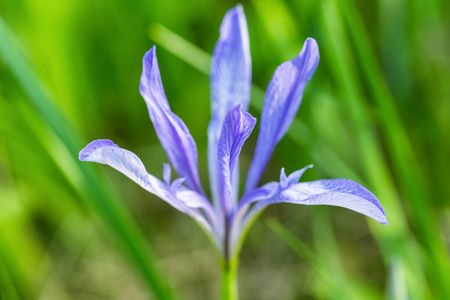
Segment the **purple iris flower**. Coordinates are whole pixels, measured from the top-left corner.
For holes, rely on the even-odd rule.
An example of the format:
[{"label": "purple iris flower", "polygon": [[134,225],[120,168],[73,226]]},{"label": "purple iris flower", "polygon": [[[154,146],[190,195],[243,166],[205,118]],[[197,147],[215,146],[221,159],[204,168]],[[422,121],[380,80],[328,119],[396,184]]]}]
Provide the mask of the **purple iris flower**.
[{"label": "purple iris flower", "polygon": [[208,153],[212,200],[210,202],[200,182],[198,167],[198,158],[196,144],[184,122],[170,109],[162,84],[154,45],[145,55],[143,61],[143,70],[140,82],[140,92],[145,101],[157,135],[170,161],[180,178],[171,181],[171,165],[164,164],[163,181],[148,173],[140,159],[130,151],[121,148],[110,140],[96,140],[87,145],[79,154],[80,160],[107,164],[124,174],[145,189],[168,203],[180,211],[193,217],[209,233],[224,259],[229,260],[236,256],[246,228],[262,209],[269,205],[282,202],[309,205],[328,205],[344,207],[368,216],[383,224],[388,224],[383,207],[372,193],[356,182],[346,179],[319,180],[308,182],[299,182],[303,174],[311,165],[287,175],[282,168],[279,182],[271,182],[258,187],[260,178],[276,145],[285,134],[298,110],[306,84],[312,76],[319,62],[319,53],[316,41],[310,37],[306,40],[300,53],[295,58],[280,65],[276,70],[267,88],[260,124],[260,129],[253,160],[247,175],[243,196],[239,198],[239,155],[244,143],[251,133],[257,121],[247,111],[250,97],[251,79],[251,60],[246,19],[242,7],[238,5],[227,12],[220,29],[220,37],[215,47],[211,67],[211,110],[212,116],[208,129]]}]

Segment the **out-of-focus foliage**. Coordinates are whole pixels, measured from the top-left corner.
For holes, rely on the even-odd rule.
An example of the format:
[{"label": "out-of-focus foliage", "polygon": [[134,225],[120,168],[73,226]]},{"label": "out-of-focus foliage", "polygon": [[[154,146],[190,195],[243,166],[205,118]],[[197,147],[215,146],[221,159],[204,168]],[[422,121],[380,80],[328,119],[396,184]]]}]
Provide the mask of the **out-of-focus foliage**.
[{"label": "out-of-focus foliage", "polygon": [[[207,239],[191,219],[177,212],[110,168],[78,162],[76,154],[90,140],[107,137],[140,155],[150,173],[162,176],[162,163],[168,161],[154,132],[138,88],[143,54],[155,43],[165,90],[173,111],[183,119],[197,142],[201,177],[207,184],[206,129],[209,119],[209,91],[208,66],[223,14],[238,2],[194,0],[137,1],[103,0],[88,1],[0,0],[0,299],[146,299],[151,298],[214,299],[218,292],[219,274],[214,252]],[[390,225],[383,226],[358,214],[338,208],[280,205],[269,208],[250,231],[241,256],[239,287],[242,299],[449,299],[450,181],[450,2],[445,0],[380,0],[371,2],[351,0],[255,0],[242,2],[248,21],[253,63],[253,92],[250,112],[258,119],[264,91],[276,67],[297,54],[306,36],[314,37],[320,46],[321,60],[316,73],[306,89],[302,105],[293,126],[278,147],[263,180],[277,180],[280,165],[290,172],[313,162],[315,168],[305,174],[305,180],[345,177],[362,183],[375,193],[385,208]],[[256,130],[242,150],[242,177],[247,171],[257,137]],[[262,222],[268,215],[279,221]]]}]

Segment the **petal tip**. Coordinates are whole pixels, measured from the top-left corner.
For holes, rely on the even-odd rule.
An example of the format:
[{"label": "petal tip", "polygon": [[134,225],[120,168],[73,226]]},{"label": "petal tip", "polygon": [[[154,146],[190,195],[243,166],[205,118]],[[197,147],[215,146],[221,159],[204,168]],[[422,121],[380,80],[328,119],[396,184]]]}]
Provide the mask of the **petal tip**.
[{"label": "petal tip", "polygon": [[227,15],[231,16],[230,17],[234,15],[242,16],[244,14],[243,7],[241,3],[239,3],[235,5],[235,6],[228,10]]},{"label": "petal tip", "polygon": [[143,59],[144,63],[144,68],[147,64],[148,65],[151,67],[153,65],[153,61],[156,56],[156,45],[153,45],[145,54]]},{"label": "petal tip", "polygon": [[285,168],[283,166],[281,169],[280,176],[280,180],[279,184],[282,189],[283,189],[287,188],[289,184],[288,179],[285,172]]},{"label": "petal tip", "polygon": [[299,57],[305,57],[306,60],[309,61],[310,66],[309,67],[310,71],[312,72],[311,75],[312,76],[319,62],[320,58],[319,48],[317,43],[314,38],[313,38],[308,37],[305,41],[301,50],[298,56]]},{"label": "petal tip", "polygon": [[318,45],[315,39],[311,37],[308,37],[305,41],[306,44],[312,46],[317,47],[318,49]]},{"label": "petal tip", "polygon": [[95,151],[100,148],[107,146],[119,147],[115,143],[110,140],[106,139],[98,139],[100,140],[95,140],[91,142],[84,148],[80,151],[79,156],[79,160],[84,161],[86,161],[89,156]]},{"label": "petal tip", "polygon": [[244,14],[243,5],[240,3],[238,3],[233,9],[235,10],[237,14],[243,15]]},{"label": "petal tip", "polygon": [[309,49],[310,52],[314,51],[315,53],[316,51],[318,55],[319,49],[318,44],[314,38],[309,37],[305,40],[304,45],[305,47]]},{"label": "petal tip", "polygon": [[[238,4],[232,8],[228,10],[223,19],[220,29],[220,40],[227,40],[231,38],[233,33],[238,33],[245,36],[245,40],[248,40],[248,33],[246,33],[247,29],[247,23],[242,4]],[[246,46],[249,42],[245,42]]]},{"label": "petal tip", "polygon": [[150,96],[152,90],[158,90],[162,89],[162,84],[160,81],[159,68],[156,55],[156,45],[154,45],[143,55],[141,78],[140,76],[139,90],[142,96],[146,99]]}]

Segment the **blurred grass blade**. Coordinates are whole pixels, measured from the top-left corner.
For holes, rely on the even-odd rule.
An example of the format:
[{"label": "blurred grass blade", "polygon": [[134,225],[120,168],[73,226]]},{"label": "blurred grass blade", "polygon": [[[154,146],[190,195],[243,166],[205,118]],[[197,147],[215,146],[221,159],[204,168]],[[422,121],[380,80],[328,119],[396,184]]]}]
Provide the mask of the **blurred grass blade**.
[{"label": "blurred grass blade", "polygon": [[53,150],[53,155],[64,155],[63,161],[59,161],[58,156],[54,158],[80,195],[85,205],[105,222],[119,240],[123,243],[124,249],[141,274],[148,287],[157,299],[172,299],[173,297],[167,286],[166,281],[156,266],[155,259],[146,245],[143,237],[136,225],[132,222],[128,210],[118,200],[112,188],[100,179],[89,164],[78,162],[78,153],[82,146],[79,136],[43,88],[39,80],[22,55],[15,37],[1,17],[0,18],[0,58],[7,65],[27,96],[31,104],[49,128],[49,135],[54,137],[54,141],[58,148]]},{"label": "blurred grass blade", "polygon": [[[432,213],[427,196],[424,190],[425,181],[410,142],[395,105],[395,103],[375,54],[363,22],[357,11],[354,3],[350,0],[338,1],[342,10],[344,18],[348,24],[347,28],[354,43],[356,52],[360,61],[361,68],[378,107],[377,111],[380,119],[380,124],[387,141],[386,145],[394,162],[397,175],[404,187],[404,191],[410,201],[409,205],[414,213],[414,218],[424,244],[431,253],[434,261],[439,266],[445,266],[445,270],[440,270],[438,277],[443,278],[442,284],[450,281],[449,272],[449,261],[444,244],[440,238],[436,219]],[[445,296],[450,298],[450,289]]]},{"label": "blurred grass blade", "polygon": [[[388,135],[395,134],[387,137],[388,148],[390,149],[399,169],[398,176],[404,183],[410,197],[416,217],[415,224],[418,228],[423,242],[431,255],[426,257],[432,261],[427,262],[430,275],[434,277],[431,283],[439,282],[437,289],[444,298],[450,297],[450,287],[444,282],[448,282],[448,260],[444,246],[440,239],[437,227],[428,204],[424,203],[426,198],[421,187],[423,181],[419,175],[420,171],[414,167],[414,159],[405,133],[395,109],[393,100],[374,57],[371,53],[370,42],[366,36],[359,31],[363,26],[354,20],[349,27],[351,34],[357,42],[356,52],[360,55],[361,65],[370,79],[369,84],[375,94],[375,98],[384,115],[380,122],[380,127]],[[389,177],[386,165],[383,161],[380,148],[374,143],[375,139],[369,136],[374,135],[366,129],[371,119],[367,105],[364,101],[364,97],[355,70],[356,63],[350,50],[350,44],[345,34],[338,7],[336,3],[341,1],[333,1],[334,12],[324,19],[329,27],[329,31],[339,31],[339,39],[334,42],[335,55],[340,60],[336,67],[341,69],[340,74],[336,74],[336,78],[342,81],[342,85],[347,95],[348,107],[357,128],[358,138],[364,156],[363,161],[368,164],[367,169],[376,186],[381,187],[381,179]],[[352,20],[357,19],[355,13],[346,5],[347,14],[351,15]],[[384,192],[393,181],[392,178],[385,181],[386,186],[378,191]],[[338,35],[332,35],[329,39],[335,39]],[[375,172],[380,173],[374,177]],[[386,211],[391,210],[386,206]]]},{"label": "blurred grass blade", "polygon": [[271,217],[266,222],[269,228],[275,232],[290,248],[296,252],[298,256],[306,261],[314,270],[323,282],[320,284],[329,289],[329,295],[334,299],[362,299],[361,296],[355,293],[356,289],[348,282],[341,272],[336,272],[336,269],[321,258],[305,244],[280,223]]},{"label": "blurred grass blade", "polygon": [[[362,96],[355,81],[352,67],[347,62],[351,56],[345,45],[346,40],[342,31],[336,12],[336,8],[329,2],[322,2],[322,16],[323,22],[318,22],[324,27],[324,36],[327,41],[326,47],[322,47],[322,56],[325,61],[331,62],[329,66],[339,85],[344,88],[346,94],[342,97],[346,100],[347,106],[354,123],[352,127],[358,138],[358,149],[362,156],[360,160],[366,173],[360,179],[349,167],[341,168],[347,165],[344,161],[340,160],[338,155],[329,155],[335,151],[327,151],[318,147],[313,151],[322,164],[328,166],[323,170],[333,170],[340,176],[345,173],[349,177],[376,189],[377,194],[385,207],[391,222],[388,229],[375,225],[371,227],[381,243],[387,257],[395,250],[389,247],[391,242],[402,243],[407,228],[406,220],[390,177],[390,173],[385,163],[379,146],[372,137],[373,133],[369,131],[369,124],[372,125],[373,121],[369,115],[368,110],[361,102]],[[412,260],[414,255],[413,250],[415,246],[407,245],[408,243],[415,244],[407,239],[408,242],[398,248],[410,253],[404,255],[410,258],[410,262],[414,264],[415,269],[420,270],[421,266]],[[260,16],[263,21],[270,19],[270,13]],[[319,145],[324,144],[316,142],[312,145]]]},{"label": "blurred grass blade", "polygon": [[295,251],[298,256],[315,267],[317,267],[321,264],[320,260],[311,249],[293,234],[285,227],[279,222],[273,218],[266,218],[266,225],[278,235],[284,242],[291,247],[291,249]]},{"label": "blurred grass blade", "polygon": [[283,1],[275,0],[253,0],[252,2],[261,20],[263,20],[262,24],[267,34],[268,39],[272,40],[272,43],[278,51],[278,56],[283,60],[288,60],[297,55],[302,47],[301,41],[298,37],[304,36],[299,33],[299,27],[295,25],[294,17],[289,13],[289,9]]},{"label": "blurred grass blade", "polygon": [[[351,276],[351,272],[347,272],[347,253],[341,253],[334,233],[333,222],[332,223],[333,218],[332,214],[336,213],[336,208],[326,207],[316,207],[311,211],[312,227],[312,235],[315,252],[318,257],[325,262],[327,266],[333,273],[335,277],[342,278],[341,285],[346,285],[348,289],[360,299],[381,299],[383,295],[375,288],[372,283],[365,280],[360,280],[359,277]],[[354,247],[359,247],[359,245],[355,243]],[[353,216],[357,219],[357,215]]]},{"label": "blurred grass blade", "polygon": [[408,294],[405,282],[404,272],[403,267],[401,262],[401,258],[392,258],[390,265],[387,291],[386,300],[409,300],[410,298]]},{"label": "blurred grass blade", "polygon": [[[148,32],[149,36],[175,55],[192,66],[194,66],[201,72],[205,74],[209,74],[210,70],[210,64],[211,58],[208,54],[171,31],[162,25],[158,23],[154,23],[149,27]],[[165,47],[168,45],[176,45],[176,47]]]},{"label": "blurred grass blade", "polygon": [[[345,32],[336,2],[332,0],[321,0],[321,23],[324,35],[328,42],[328,46],[324,50],[325,55],[330,63],[331,74],[341,88],[342,98],[347,110],[354,128],[355,142],[362,156],[360,160],[370,187],[382,202],[390,222],[389,227],[378,226],[378,224],[369,225],[380,243],[387,261],[392,256],[401,255],[404,259],[405,265],[408,269],[409,281],[416,283],[423,282],[426,278],[423,267],[421,262],[423,258],[418,259],[417,255],[423,255],[413,237],[409,234],[406,218],[400,203],[393,179],[390,173],[374,132],[372,129],[373,125],[372,112],[364,101],[365,97],[360,84],[355,61]],[[414,291],[413,295],[419,299],[429,298],[429,287],[425,284],[412,284]]]},{"label": "blurred grass blade", "polygon": [[7,299],[16,300],[23,299],[19,295],[14,284],[15,280],[10,277],[12,277],[10,273],[11,267],[7,267],[6,262],[12,263],[9,257],[5,256],[5,249],[3,249],[3,244],[0,240],[0,299]]},{"label": "blurred grass blade", "polygon": [[[411,51],[408,45],[408,36],[406,23],[406,19],[409,14],[405,0],[379,0],[380,11],[379,15],[380,31],[380,38],[383,43],[378,48],[381,53],[381,61],[386,81],[391,83],[392,92],[396,99],[397,103],[406,101],[412,98],[413,70],[411,64]],[[397,28],[393,31],[391,28]]]}]

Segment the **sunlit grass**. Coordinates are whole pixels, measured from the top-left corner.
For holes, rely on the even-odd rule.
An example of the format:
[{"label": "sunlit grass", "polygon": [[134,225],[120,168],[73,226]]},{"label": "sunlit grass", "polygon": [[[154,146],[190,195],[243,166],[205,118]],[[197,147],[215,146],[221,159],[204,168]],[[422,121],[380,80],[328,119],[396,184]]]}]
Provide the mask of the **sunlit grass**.
[{"label": "sunlit grass", "polygon": [[[184,300],[216,295],[218,275],[202,267],[194,271],[196,280],[188,281],[189,265],[195,265],[191,251],[208,251],[206,238],[187,219],[106,169],[78,162],[77,154],[87,141],[97,138],[111,138],[130,148],[138,149],[150,171],[160,175],[164,158],[138,90],[142,55],[155,43],[166,93],[173,109],[187,124],[198,145],[201,177],[207,181],[205,129],[209,118],[209,62],[222,16],[236,2],[227,1],[219,3],[196,0],[185,4],[177,1],[110,1],[80,2],[74,0],[51,4],[40,0],[5,0],[0,6],[0,299],[33,299],[43,295],[50,299],[97,299],[101,296],[118,299],[107,287],[87,282],[85,291],[75,282],[81,278],[77,270],[103,273],[102,255],[113,267],[110,275],[136,272],[117,290],[134,291],[137,299],[155,296],[162,300],[180,294]],[[346,177],[362,183],[375,193],[385,208],[390,225],[382,226],[349,211],[325,208],[281,206],[263,212],[279,221],[256,222],[242,253],[241,299],[268,299],[275,294],[285,298],[360,299],[445,299],[450,297],[448,220],[450,192],[448,174],[450,143],[450,85],[448,1],[381,1],[368,3],[350,0],[292,1],[256,0],[243,3],[249,25],[253,63],[251,113],[259,119],[265,89],[276,66],[297,54],[304,39],[309,36],[317,39],[321,53],[320,64],[306,91],[298,116],[276,151],[273,164],[264,175],[268,180],[277,180],[279,164],[291,171],[313,162],[315,168],[304,175],[308,179]],[[282,285],[267,286],[268,276],[277,272],[294,275]],[[243,151],[242,164],[248,166],[256,139],[252,136]],[[343,241],[351,243],[350,247],[362,255],[352,255]],[[310,284],[295,281],[297,275]],[[357,236],[349,242],[349,233]]]}]

